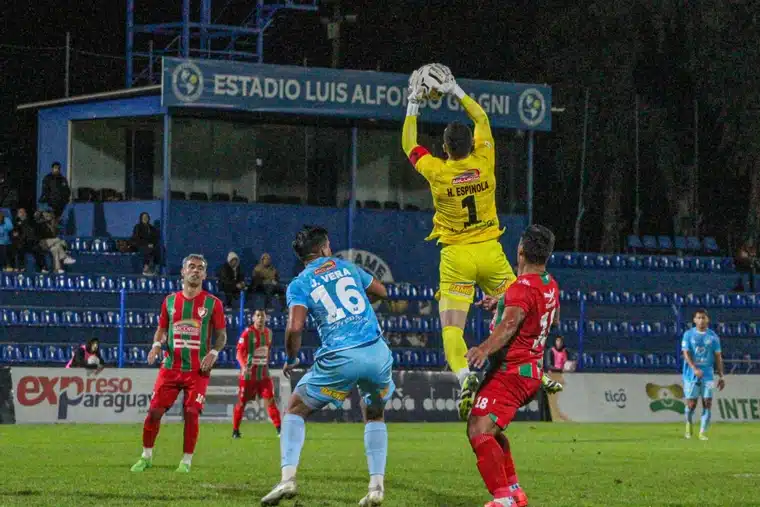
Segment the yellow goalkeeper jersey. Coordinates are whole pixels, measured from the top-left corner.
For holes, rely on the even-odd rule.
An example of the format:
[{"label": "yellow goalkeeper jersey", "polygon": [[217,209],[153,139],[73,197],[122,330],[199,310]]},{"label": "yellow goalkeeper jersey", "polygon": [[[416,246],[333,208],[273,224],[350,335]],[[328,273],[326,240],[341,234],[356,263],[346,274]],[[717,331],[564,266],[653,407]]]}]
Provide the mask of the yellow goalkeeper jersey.
[{"label": "yellow goalkeeper jersey", "polygon": [[498,238],[504,231],[500,229],[496,206],[495,153],[494,142],[486,112],[472,99],[466,95],[461,102],[475,124],[474,135],[474,149],[470,156],[457,160],[445,160],[435,157],[425,148],[416,143],[416,116],[406,116],[402,139],[403,147],[415,169],[427,179],[431,189],[435,211],[433,219],[433,229],[427,240],[437,239],[441,244],[465,244],[476,243]]}]

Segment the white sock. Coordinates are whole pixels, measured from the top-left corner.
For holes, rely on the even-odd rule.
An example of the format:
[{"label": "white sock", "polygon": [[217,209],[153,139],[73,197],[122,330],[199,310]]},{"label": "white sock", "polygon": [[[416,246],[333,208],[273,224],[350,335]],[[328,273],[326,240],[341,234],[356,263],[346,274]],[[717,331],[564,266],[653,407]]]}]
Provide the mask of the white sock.
[{"label": "white sock", "polygon": [[460,384],[460,386],[464,383],[465,379],[469,376],[471,372],[470,372],[469,368],[461,368],[456,374],[458,380]]},{"label": "white sock", "polygon": [[286,482],[295,479],[297,467],[292,465],[287,465],[282,467],[281,471],[282,475],[281,481]]},{"label": "white sock", "polygon": [[185,453],[182,458],[181,462],[188,465],[191,465],[193,454],[189,454]]},{"label": "white sock", "polygon": [[513,497],[505,497],[507,498],[502,498],[494,499],[495,502],[497,502],[506,507],[514,506],[515,504],[512,498]]},{"label": "white sock", "polygon": [[153,449],[151,448],[143,448],[143,450],[142,457],[146,459],[152,459],[152,453]]},{"label": "white sock", "polygon": [[370,475],[369,489],[373,489],[378,488],[384,491],[384,475],[380,474]]}]

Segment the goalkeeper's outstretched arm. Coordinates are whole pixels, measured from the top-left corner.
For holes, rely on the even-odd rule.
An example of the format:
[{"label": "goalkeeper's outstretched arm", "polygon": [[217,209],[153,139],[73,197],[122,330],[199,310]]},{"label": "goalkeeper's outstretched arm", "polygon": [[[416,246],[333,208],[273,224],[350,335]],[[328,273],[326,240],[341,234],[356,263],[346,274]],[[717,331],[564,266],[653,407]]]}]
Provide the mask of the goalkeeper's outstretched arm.
[{"label": "goalkeeper's outstretched arm", "polygon": [[402,147],[408,158],[413,150],[418,145],[417,138],[417,119],[419,112],[419,104],[410,100],[408,106],[402,133]]},{"label": "goalkeeper's outstretched arm", "polygon": [[452,92],[459,100],[469,117],[474,123],[474,135],[475,139],[488,140],[492,139],[492,134],[490,126],[490,122],[486,112],[475,100],[469,97],[457,84]]}]

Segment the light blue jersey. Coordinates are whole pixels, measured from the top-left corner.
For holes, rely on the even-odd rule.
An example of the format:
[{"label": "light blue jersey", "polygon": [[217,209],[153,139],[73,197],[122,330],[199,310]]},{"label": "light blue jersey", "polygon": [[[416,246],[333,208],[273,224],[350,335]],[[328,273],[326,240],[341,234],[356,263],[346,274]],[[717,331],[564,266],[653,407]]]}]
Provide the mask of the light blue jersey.
[{"label": "light blue jersey", "polygon": [[702,333],[694,327],[684,333],[681,346],[682,350],[689,352],[695,365],[703,372],[703,377],[699,380],[685,360],[683,364],[683,380],[686,399],[707,398],[712,398],[712,392],[714,385],[715,352],[721,352],[720,340],[716,333],[709,329]]},{"label": "light blue jersey", "polygon": [[365,292],[366,288],[372,283],[373,277],[364,270],[349,262],[338,258],[319,258],[309,263],[305,268],[289,285],[287,291],[287,307],[298,305],[306,307],[316,322],[321,344],[315,355],[315,359],[329,353],[356,347],[377,339],[382,333],[374,310]]},{"label": "light blue jersey", "polygon": [[328,403],[340,406],[354,386],[358,386],[367,405],[383,403],[389,399],[395,388],[392,378],[392,355],[384,339],[376,316],[365,291],[373,281],[373,277],[350,262],[336,258],[319,258],[309,263],[305,268],[290,284],[287,291],[288,306],[302,306],[307,308],[309,314],[316,322],[321,344],[316,353],[313,367],[298,383],[295,391],[312,409],[320,409]]}]

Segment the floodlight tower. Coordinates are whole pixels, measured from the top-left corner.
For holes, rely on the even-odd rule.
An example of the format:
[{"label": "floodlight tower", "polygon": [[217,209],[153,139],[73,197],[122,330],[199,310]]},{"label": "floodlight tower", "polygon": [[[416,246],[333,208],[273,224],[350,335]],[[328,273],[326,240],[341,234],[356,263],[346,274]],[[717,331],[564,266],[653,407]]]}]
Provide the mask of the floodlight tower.
[{"label": "floodlight tower", "polygon": [[221,8],[214,9],[212,0],[195,0],[195,4],[200,3],[200,21],[192,21],[191,0],[181,0],[181,19],[175,21],[145,24],[135,24],[135,8],[137,0],[127,0],[126,81],[127,89],[139,83],[154,84],[160,80],[159,65],[161,57],[166,56],[185,58],[212,58],[262,63],[264,53],[264,34],[279,11],[318,11],[318,0],[256,0],[254,8],[244,6],[234,0],[226,0]]}]

